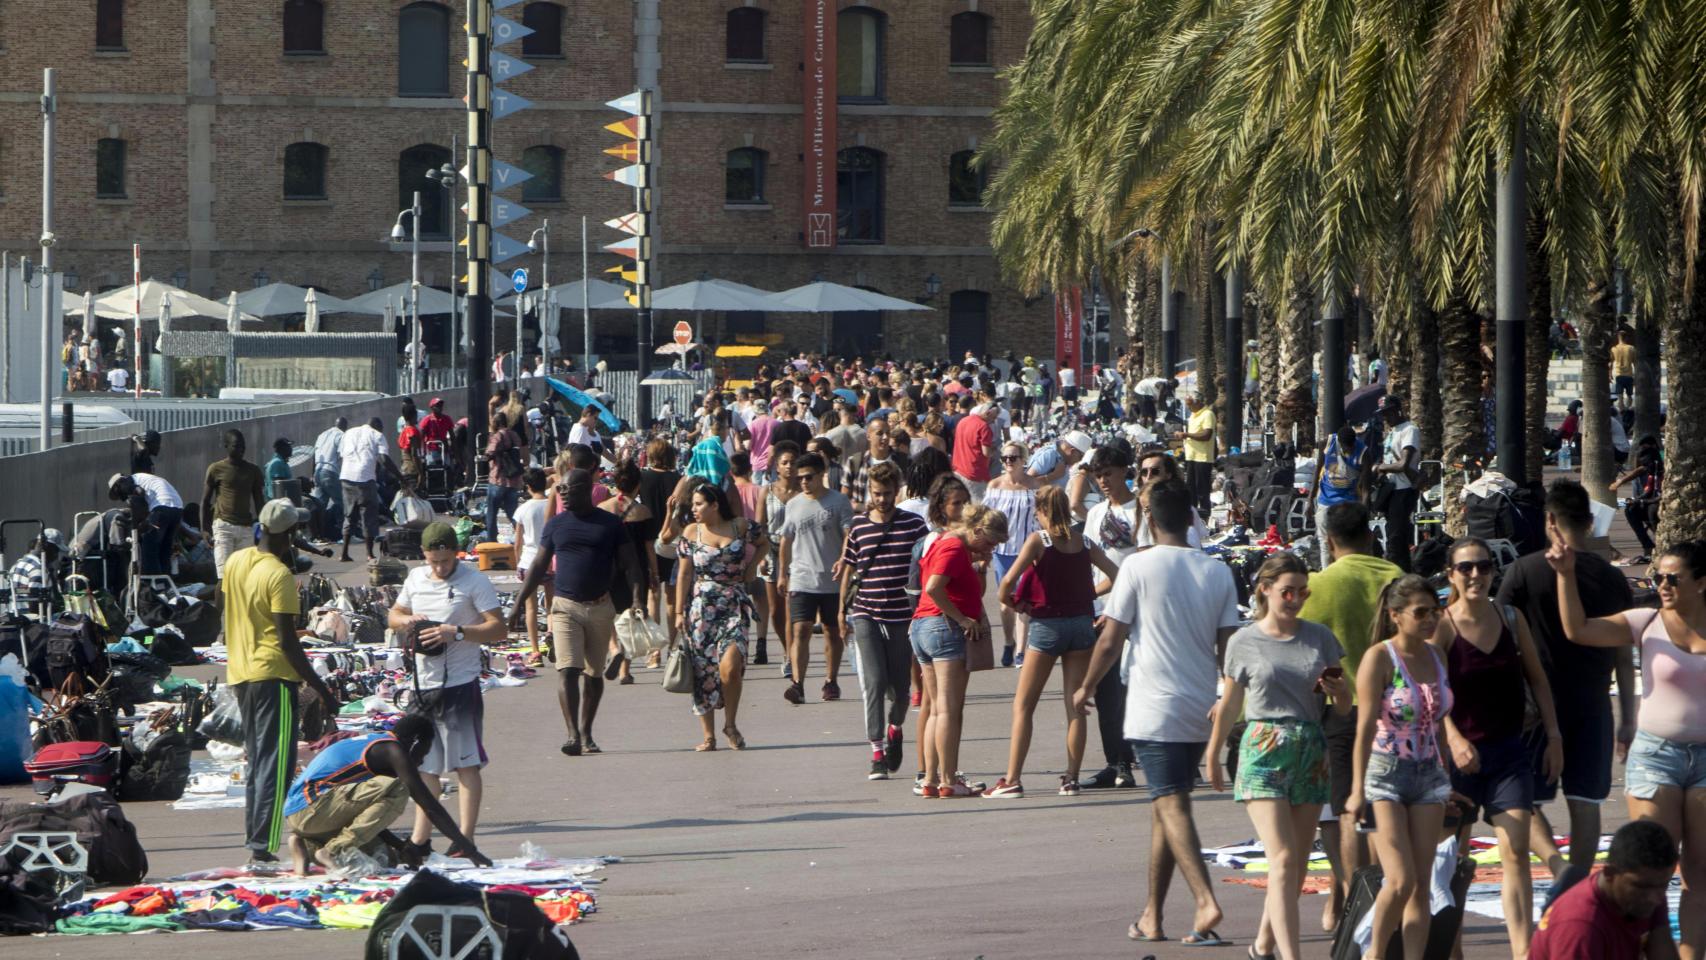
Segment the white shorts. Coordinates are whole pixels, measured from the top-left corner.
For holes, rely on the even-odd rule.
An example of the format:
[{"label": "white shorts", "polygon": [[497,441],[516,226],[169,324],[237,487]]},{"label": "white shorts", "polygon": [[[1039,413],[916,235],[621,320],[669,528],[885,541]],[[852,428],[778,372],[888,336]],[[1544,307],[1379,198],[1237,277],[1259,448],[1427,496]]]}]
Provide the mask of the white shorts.
[{"label": "white shorts", "polygon": [[255,545],[255,535],[252,525],[240,525],[214,519],[211,530],[217,575],[222,578],[224,567],[228,558],[237,551]]}]

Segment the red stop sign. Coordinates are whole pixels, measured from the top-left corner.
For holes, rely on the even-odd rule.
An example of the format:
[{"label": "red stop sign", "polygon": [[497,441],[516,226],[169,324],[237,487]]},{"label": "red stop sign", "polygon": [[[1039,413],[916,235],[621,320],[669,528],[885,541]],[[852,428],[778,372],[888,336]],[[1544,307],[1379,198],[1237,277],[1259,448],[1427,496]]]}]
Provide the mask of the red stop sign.
[{"label": "red stop sign", "polygon": [[691,325],[684,321],[680,321],[673,327],[673,338],[675,343],[684,347],[693,341],[693,335]]}]

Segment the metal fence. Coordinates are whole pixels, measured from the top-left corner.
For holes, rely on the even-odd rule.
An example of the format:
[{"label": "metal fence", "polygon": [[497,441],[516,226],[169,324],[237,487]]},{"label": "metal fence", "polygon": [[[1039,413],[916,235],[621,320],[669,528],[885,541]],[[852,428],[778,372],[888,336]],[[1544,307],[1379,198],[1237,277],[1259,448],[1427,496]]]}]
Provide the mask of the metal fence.
[{"label": "metal fence", "polygon": [[[260,415],[290,414],[319,408],[328,402],[316,399],[289,402],[192,399],[138,399],[115,396],[111,398],[86,398],[79,396],[72,401],[76,406],[97,405],[118,410],[147,427],[161,433],[254,418]],[[98,438],[78,432],[78,440]]]},{"label": "metal fence", "polygon": [[[140,432],[143,428],[140,424],[132,423],[75,431],[73,442],[77,443],[128,438]],[[35,436],[0,437],[0,458],[16,456],[36,452],[39,448],[39,438]],[[57,426],[54,432],[54,447],[62,446]]]},{"label": "metal fence", "polygon": [[611,407],[614,414],[630,424],[635,424],[637,409],[637,394],[639,390],[647,390],[652,415],[656,417],[665,403],[670,404],[676,415],[690,415],[704,395],[716,383],[714,370],[691,371],[693,382],[661,387],[643,387],[638,384],[639,376],[635,371],[608,371],[598,377],[600,388],[614,397]]},{"label": "metal fence", "polygon": [[[420,372],[421,380],[419,391],[424,392],[453,389],[467,385],[466,369],[460,366],[428,369]],[[409,372],[406,368],[397,370],[393,393],[397,395],[412,393]]]}]

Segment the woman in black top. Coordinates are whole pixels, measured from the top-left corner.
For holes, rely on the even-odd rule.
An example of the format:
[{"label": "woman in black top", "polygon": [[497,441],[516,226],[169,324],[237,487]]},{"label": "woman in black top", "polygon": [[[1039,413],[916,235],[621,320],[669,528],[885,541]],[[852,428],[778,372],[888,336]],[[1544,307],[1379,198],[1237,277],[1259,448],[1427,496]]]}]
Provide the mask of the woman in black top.
[{"label": "woman in black top", "polygon": [[[664,594],[673,582],[676,562],[673,552],[667,557],[660,556],[656,549],[656,542],[662,529],[668,502],[682,476],[676,471],[677,453],[673,445],[664,437],[653,438],[646,449],[646,463],[641,475],[637,498],[647,509],[650,515],[635,532],[644,541],[636,546],[641,550],[642,562],[651,571],[650,580],[655,587],[650,594],[649,607],[651,619],[668,624],[669,638],[672,647],[676,640],[674,617],[663,617]],[[647,666],[657,666],[656,654]]]}]

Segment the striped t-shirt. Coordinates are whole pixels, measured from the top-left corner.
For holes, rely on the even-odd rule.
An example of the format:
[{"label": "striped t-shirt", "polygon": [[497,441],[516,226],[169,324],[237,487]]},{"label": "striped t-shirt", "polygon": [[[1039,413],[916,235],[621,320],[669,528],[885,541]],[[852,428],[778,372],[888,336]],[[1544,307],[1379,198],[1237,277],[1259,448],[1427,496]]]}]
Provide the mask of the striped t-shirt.
[{"label": "striped t-shirt", "polygon": [[927,525],[922,518],[908,511],[896,510],[890,514],[890,521],[874,522],[866,515],[855,516],[846,536],[842,562],[860,576],[859,586],[848,619],[863,617],[882,622],[906,622],[911,620],[916,600],[906,592],[914,544],[927,533]]}]

